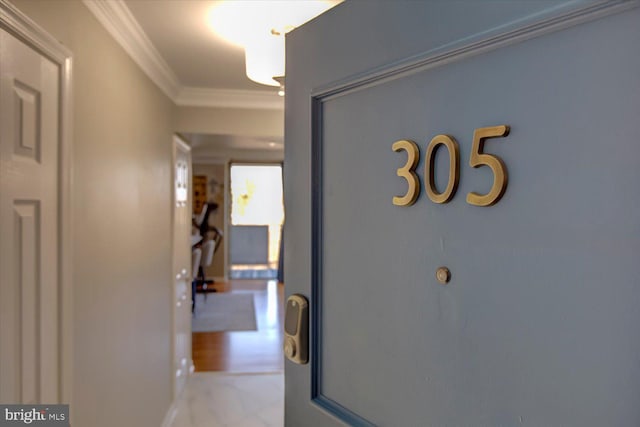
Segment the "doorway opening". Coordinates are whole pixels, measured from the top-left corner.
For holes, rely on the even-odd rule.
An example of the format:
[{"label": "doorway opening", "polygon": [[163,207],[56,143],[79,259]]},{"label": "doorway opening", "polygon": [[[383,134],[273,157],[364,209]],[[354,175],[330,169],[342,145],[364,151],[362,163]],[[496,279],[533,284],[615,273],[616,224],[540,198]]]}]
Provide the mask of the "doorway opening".
[{"label": "doorway opening", "polygon": [[282,164],[231,163],[230,168],[230,198],[231,202],[229,236],[229,278],[234,279],[261,279],[272,280],[277,278],[284,211],[283,195]]}]

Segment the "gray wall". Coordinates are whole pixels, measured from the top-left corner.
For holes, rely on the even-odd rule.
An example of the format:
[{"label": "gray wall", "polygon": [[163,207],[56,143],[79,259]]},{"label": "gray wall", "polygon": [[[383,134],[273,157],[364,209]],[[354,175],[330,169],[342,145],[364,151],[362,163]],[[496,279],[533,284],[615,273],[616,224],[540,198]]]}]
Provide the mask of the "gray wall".
[{"label": "gray wall", "polygon": [[13,3],[73,52],[73,202],[74,228],[74,385],[73,424],[77,426],[106,427],[117,426],[156,427],[160,425],[171,402],[171,310],[170,277],[171,273],[170,222],[170,176],[173,105],[119,46],[80,1],[33,1],[17,0]]}]

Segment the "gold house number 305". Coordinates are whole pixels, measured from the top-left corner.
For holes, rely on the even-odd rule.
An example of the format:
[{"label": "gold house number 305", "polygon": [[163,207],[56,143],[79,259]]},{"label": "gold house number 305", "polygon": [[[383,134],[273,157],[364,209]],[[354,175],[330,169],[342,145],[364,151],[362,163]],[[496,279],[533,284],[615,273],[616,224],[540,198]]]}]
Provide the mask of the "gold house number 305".
[{"label": "gold house number 305", "polygon": [[[459,165],[460,161],[459,144],[452,136],[440,134],[434,137],[428,145],[425,166],[426,192],[430,200],[436,203],[447,203],[454,197],[458,185],[460,169]],[[492,170],[494,177],[493,185],[488,193],[483,195],[473,192],[467,194],[467,203],[478,206],[490,206],[498,202],[506,191],[508,180],[507,169],[502,159],[494,155],[483,153],[485,139],[508,136],[510,126],[502,125],[491,127],[479,128],[474,131],[472,147],[469,161],[469,165],[474,168],[487,166]],[[415,169],[419,161],[419,148],[415,142],[408,140],[399,140],[392,144],[393,152],[406,151],[408,156],[406,164],[397,170],[397,175],[405,179],[408,184],[408,192],[403,196],[393,196],[393,204],[400,206],[409,206],[415,203],[420,192],[420,181]],[[447,186],[443,192],[438,192],[435,185],[434,164],[436,151],[442,145],[447,148],[449,155],[449,177]]]}]

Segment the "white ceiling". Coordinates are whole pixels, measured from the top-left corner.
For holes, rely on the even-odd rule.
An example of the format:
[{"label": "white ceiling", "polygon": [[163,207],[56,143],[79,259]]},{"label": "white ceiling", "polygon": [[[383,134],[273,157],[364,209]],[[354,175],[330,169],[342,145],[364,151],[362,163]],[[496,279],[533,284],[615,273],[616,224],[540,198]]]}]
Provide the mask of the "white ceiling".
[{"label": "white ceiling", "polygon": [[[277,94],[278,88],[257,84],[247,78],[245,72],[244,52],[242,48],[228,43],[215,33],[208,22],[211,9],[222,1],[216,0],[82,0],[102,24],[164,93],[179,106],[264,109],[279,110],[284,109],[284,99]],[[216,162],[221,158],[236,158],[248,160],[258,152],[260,158],[283,158],[282,138],[267,137],[261,138],[238,135],[182,134],[192,143],[194,161]],[[266,1],[262,0],[236,0],[241,1]],[[336,5],[340,0],[331,1]]]},{"label": "white ceiling", "polygon": [[[280,161],[283,159],[282,155],[284,147],[281,140],[273,138],[245,137],[234,135],[219,135],[186,133],[181,135],[191,141],[192,153],[193,158],[202,163],[220,163],[219,159],[232,159],[235,161],[249,161],[253,160]],[[256,152],[260,152],[260,159],[255,157]]]},{"label": "white ceiling", "polygon": [[[162,91],[180,106],[212,107],[223,108],[284,109],[284,99],[277,94],[278,88],[257,84],[246,77],[243,49],[226,42],[215,33],[208,23],[209,12],[220,1],[216,0],[82,0],[96,17]],[[182,134],[193,146],[193,158],[195,162],[216,163],[225,158],[244,159],[283,159],[282,139],[251,137],[240,135]]]},{"label": "white ceiling", "polygon": [[220,38],[209,25],[208,18],[210,11],[219,1],[194,0],[125,0],[126,5],[162,57],[173,71],[181,84],[187,87],[261,91],[268,91],[277,96],[277,89],[252,82],[245,75],[244,50],[240,47],[234,46]]}]

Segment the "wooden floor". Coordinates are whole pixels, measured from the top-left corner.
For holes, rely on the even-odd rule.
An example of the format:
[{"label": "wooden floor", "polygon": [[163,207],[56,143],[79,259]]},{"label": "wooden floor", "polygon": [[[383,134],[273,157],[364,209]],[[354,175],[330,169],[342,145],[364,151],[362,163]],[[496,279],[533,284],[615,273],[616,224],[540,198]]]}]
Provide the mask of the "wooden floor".
[{"label": "wooden floor", "polygon": [[253,280],[233,280],[227,283],[217,283],[213,286],[220,292],[245,293],[253,293],[256,310],[257,331],[209,332],[192,333],[192,356],[196,371],[220,371],[236,373],[253,373],[276,372],[282,371],[284,367],[282,347],[283,341],[284,305],[284,286],[275,281]]}]

